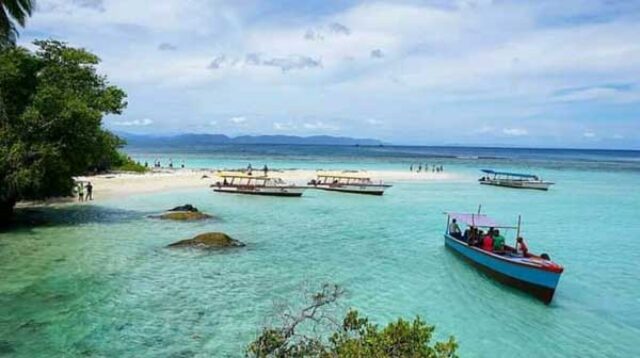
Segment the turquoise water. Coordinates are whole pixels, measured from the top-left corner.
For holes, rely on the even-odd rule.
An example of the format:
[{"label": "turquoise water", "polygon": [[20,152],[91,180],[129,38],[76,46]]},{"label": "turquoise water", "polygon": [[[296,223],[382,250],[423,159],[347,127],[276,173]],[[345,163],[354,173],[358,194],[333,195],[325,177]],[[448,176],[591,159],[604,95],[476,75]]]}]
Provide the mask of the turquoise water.
[{"label": "turquoise water", "polygon": [[[482,186],[475,182],[478,167],[497,164],[470,160],[431,159],[445,164],[445,169],[459,178],[448,182],[397,182],[382,198],[310,191],[299,199],[237,196],[212,193],[208,188],[131,197],[94,206],[74,206],[28,214],[49,223],[30,228],[20,228],[0,234],[0,355],[21,357],[42,356],[239,356],[274,310],[274,303],[298,298],[302,289],[328,282],[340,283],[347,291],[342,307],[354,307],[381,324],[400,316],[410,318],[418,314],[437,326],[438,337],[457,336],[462,357],[565,356],[640,356],[640,349],[635,342],[640,333],[640,276],[635,269],[640,259],[640,190],[640,171],[632,170],[593,169],[594,164],[528,161],[524,164],[503,163],[501,169],[532,170],[557,183],[550,192],[524,191]],[[523,217],[523,232],[534,252],[546,252],[566,267],[553,302],[548,307],[528,296],[492,281],[444,248],[442,235],[446,221],[442,210],[475,210],[480,202],[485,213],[512,224],[520,213]],[[246,166],[246,159],[261,167],[263,161],[278,167],[403,169],[411,159],[379,158],[262,156],[255,154],[220,155],[180,154],[188,166]],[[246,248],[223,252],[165,249],[166,244],[207,231],[223,231],[248,244]],[[183,203],[191,203],[220,219],[197,223],[159,222],[146,215]],[[152,156],[147,153],[133,153],[139,159]]]}]

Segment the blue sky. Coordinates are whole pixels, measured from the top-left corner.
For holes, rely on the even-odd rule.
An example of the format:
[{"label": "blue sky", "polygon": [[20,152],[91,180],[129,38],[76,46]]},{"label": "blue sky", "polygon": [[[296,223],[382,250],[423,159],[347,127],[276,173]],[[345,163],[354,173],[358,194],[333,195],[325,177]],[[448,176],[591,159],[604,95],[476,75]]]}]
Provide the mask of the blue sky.
[{"label": "blue sky", "polygon": [[449,144],[616,148],[640,148],[640,1],[491,1],[487,0],[435,1],[342,1],[72,0],[38,0],[38,9],[19,38],[23,46],[35,39],[53,37],[93,51],[101,57],[100,71],[129,94],[129,106],[123,115],[104,120],[109,129],[139,133],[169,134],[183,132],[241,134],[341,135],[376,138],[398,144],[442,145]]}]

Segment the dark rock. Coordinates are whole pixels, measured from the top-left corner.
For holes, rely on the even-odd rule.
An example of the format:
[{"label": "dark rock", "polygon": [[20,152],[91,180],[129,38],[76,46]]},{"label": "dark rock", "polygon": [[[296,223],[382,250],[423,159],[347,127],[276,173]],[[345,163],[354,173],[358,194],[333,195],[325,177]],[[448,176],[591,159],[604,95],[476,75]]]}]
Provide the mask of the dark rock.
[{"label": "dark rock", "polygon": [[198,212],[198,209],[192,205],[190,204],[185,204],[185,205],[174,207],[174,208],[167,211],[171,212],[176,211],[195,212]]},{"label": "dark rock", "polygon": [[225,234],[220,232],[212,232],[198,235],[191,239],[183,240],[168,245],[168,247],[187,247],[210,248],[222,248],[241,247],[245,246],[245,244],[232,238]]}]

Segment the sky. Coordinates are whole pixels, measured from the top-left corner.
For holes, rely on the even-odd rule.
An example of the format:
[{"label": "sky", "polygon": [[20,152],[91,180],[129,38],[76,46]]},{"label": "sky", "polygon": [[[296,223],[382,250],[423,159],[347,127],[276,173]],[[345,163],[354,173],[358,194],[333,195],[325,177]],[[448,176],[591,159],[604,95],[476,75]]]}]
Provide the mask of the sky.
[{"label": "sky", "polygon": [[468,145],[640,149],[640,1],[592,0],[530,1],[451,0],[416,1],[294,0],[271,1],[159,0],[38,0],[37,9],[20,36],[19,43],[28,47],[34,39],[55,38],[96,53],[102,60],[99,71],[128,93],[128,107],[122,115],[106,117],[105,127],[122,132],[157,134],[188,133],[323,135],[376,138],[393,144],[434,145]]}]

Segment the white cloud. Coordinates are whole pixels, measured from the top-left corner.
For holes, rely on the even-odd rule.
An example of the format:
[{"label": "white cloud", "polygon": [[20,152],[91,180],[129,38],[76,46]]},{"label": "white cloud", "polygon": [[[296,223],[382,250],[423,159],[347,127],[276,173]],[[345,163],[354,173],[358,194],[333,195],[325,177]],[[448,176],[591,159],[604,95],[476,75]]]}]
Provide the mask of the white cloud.
[{"label": "white cloud", "polygon": [[152,124],[153,122],[154,121],[148,118],[144,118],[142,119],[138,119],[127,121],[114,121],[113,124],[117,126],[147,126]]},{"label": "white cloud", "polygon": [[229,118],[229,121],[234,123],[237,124],[241,124],[247,121],[247,118],[243,116],[237,116]]},{"label": "white cloud", "polygon": [[214,120],[211,120],[209,123],[210,126],[216,126],[218,125],[218,121]]},{"label": "white cloud", "polygon": [[586,138],[595,138],[596,136],[595,132],[587,131],[583,133],[583,136]]},{"label": "white cloud", "polygon": [[528,135],[528,130],[521,128],[504,128],[502,131],[503,134],[509,136],[516,136],[514,137],[524,136]]},{"label": "white cloud", "polygon": [[303,127],[306,129],[311,130],[319,130],[336,131],[340,129],[340,127],[336,125],[320,121],[317,121],[313,122],[303,123]]}]

